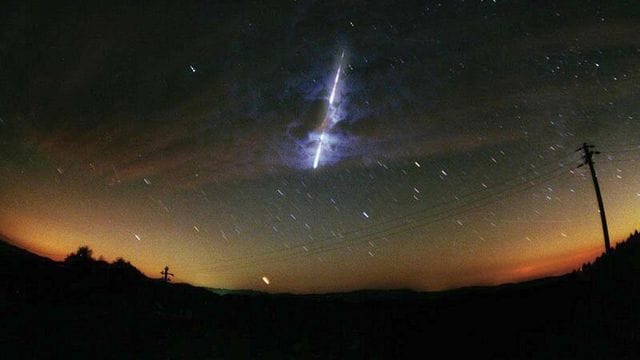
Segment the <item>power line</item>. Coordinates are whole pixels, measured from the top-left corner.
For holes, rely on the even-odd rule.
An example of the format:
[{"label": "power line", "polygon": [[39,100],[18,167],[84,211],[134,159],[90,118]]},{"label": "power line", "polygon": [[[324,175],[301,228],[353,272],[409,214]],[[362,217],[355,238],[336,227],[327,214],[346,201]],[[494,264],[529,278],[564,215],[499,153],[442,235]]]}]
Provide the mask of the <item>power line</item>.
[{"label": "power line", "polygon": [[[412,218],[423,215],[429,215],[429,212],[435,212],[439,209],[451,205],[451,202],[441,202],[441,203],[433,205],[428,208],[406,213],[390,219],[356,230],[344,232],[327,237],[323,240],[316,240],[315,245],[319,242],[334,240],[336,236],[343,237],[354,234],[360,236],[362,231],[370,230],[392,224],[394,229],[399,224],[393,224],[399,221],[405,224],[416,221]],[[517,179],[524,180],[523,176],[528,175],[523,172],[506,180],[490,189],[482,189],[471,191],[455,197],[460,201],[464,201],[466,197],[471,197],[480,193],[491,194],[491,190],[495,190],[507,185],[512,181]],[[306,247],[310,245],[306,243],[299,243],[298,245],[284,249],[276,249],[256,255],[258,257],[282,251],[289,251],[293,249]],[[224,263],[230,263],[236,261],[244,261],[248,258],[252,258],[255,256],[250,256],[224,260]],[[548,164],[533,170],[539,178],[539,172],[555,164]],[[558,160],[565,160],[570,156],[566,156]],[[459,207],[463,207],[466,203],[462,202]],[[535,180],[536,178],[529,180]]]},{"label": "power line", "polygon": [[[397,230],[392,232],[382,231],[378,233],[367,234],[358,238],[352,239],[343,239],[332,246],[324,247],[319,246],[314,249],[305,251],[300,251],[293,253],[286,253],[274,254],[279,256],[273,256],[261,259],[261,264],[266,264],[289,259],[296,257],[314,255],[346,248],[362,243],[376,240],[399,234],[419,228],[424,227],[443,220],[479,209],[488,206],[496,200],[484,204],[480,204],[472,208],[469,208],[457,213],[452,214],[444,213],[439,217],[427,222],[412,224],[412,227]],[[241,266],[229,267],[215,267],[212,271],[227,271],[253,267],[256,264],[246,264]],[[523,192],[540,184],[533,184],[517,192]],[[555,174],[554,178],[563,174]],[[548,177],[547,181],[553,179]],[[456,209],[450,209],[450,211]]]},{"label": "power line", "polygon": [[[409,212],[387,220],[370,225],[360,229],[340,233],[317,240],[313,245],[333,240],[337,237],[344,238],[351,235],[366,236],[366,234],[359,234],[363,231],[379,228],[388,225],[393,229],[404,225],[410,224],[415,221],[414,217],[426,215],[430,215],[429,212],[438,212],[434,211],[447,206],[452,202],[442,202],[423,209]],[[539,175],[541,171],[554,166],[558,169],[558,164],[547,164],[530,170],[522,172],[503,181],[490,188],[486,188],[475,190],[456,196],[459,201],[463,201],[469,198],[482,193],[489,195],[483,198],[488,198],[492,196],[491,191],[496,190],[509,185],[513,180],[532,181],[546,174]],[[299,243],[292,247],[275,249],[258,254],[222,260],[226,264],[244,261],[255,258],[291,250],[307,248],[312,245],[306,243]],[[568,159],[574,155],[570,154],[555,160],[560,162],[560,168],[564,167],[563,161]],[[537,176],[529,180],[522,178],[532,172]],[[463,207],[467,204],[462,202],[459,207]],[[400,221],[400,224],[394,224]]]},{"label": "power line", "polygon": [[[385,237],[402,233],[420,228],[448,219],[468,213],[470,213],[488,206],[497,201],[508,198],[508,195],[493,201],[489,201],[485,203],[481,203],[473,207],[465,209],[459,212],[443,214],[439,217],[423,223],[418,223],[410,228],[400,229],[397,231],[391,233],[387,233],[370,239],[363,239],[356,241],[359,242],[370,241],[373,239],[379,239]],[[532,184],[524,188],[514,192],[509,195],[514,195],[525,191],[540,185],[540,183]],[[552,180],[564,174],[561,172],[543,180],[543,182]],[[338,250],[352,245],[348,244],[349,245],[337,248],[323,249],[329,251]],[[324,252],[326,251],[317,251],[312,253],[312,254]]]},{"label": "power line", "polygon": [[611,150],[605,150],[600,153],[604,154],[611,154],[626,153],[640,151],[640,148],[635,148],[637,149],[629,149]]},{"label": "power line", "polygon": [[638,159],[630,158],[632,159],[621,159],[609,160],[603,164],[605,164],[619,162],[636,162],[636,161],[640,162],[640,158]]},{"label": "power line", "polygon": [[[301,249],[293,253],[287,250],[272,255],[275,256],[262,256],[245,259],[245,261],[251,259],[261,261],[263,264],[277,261],[289,259],[303,255],[307,256],[350,247],[358,243],[379,239],[413,230],[456,216],[483,208],[497,201],[540,185],[541,182],[548,181],[558,177],[564,173],[565,168],[559,168],[546,174],[540,175],[516,186],[520,186],[529,183],[529,185],[521,189],[509,188],[502,191],[497,194],[493,194],[473,200],[461,206],[448,209],[437,214],[437,217],[423,222],[400,224],[382,230],[361,235],[354,238],[345,238],[326,247],[321,244],[309,245],[316,247],[310,250]],[[229,268],[230,271],[232,266],[217,266],[212,270],[219,271]],[[233,269],[244,268],[253,266],[255,264],[246,264],[243,266],[233,266]],[[532,181],[542,179],[537,184]],[[466,206],[477,204],[471,207]],[[506,194],[509,196],[500,196]]]}]

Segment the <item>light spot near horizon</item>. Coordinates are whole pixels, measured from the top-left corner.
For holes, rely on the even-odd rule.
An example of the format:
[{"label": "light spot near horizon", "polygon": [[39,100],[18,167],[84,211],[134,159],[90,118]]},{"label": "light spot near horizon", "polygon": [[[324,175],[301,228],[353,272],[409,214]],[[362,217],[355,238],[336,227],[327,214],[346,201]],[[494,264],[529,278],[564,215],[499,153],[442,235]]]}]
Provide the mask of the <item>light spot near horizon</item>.
[{"label": "light spot near horizon", "polygon": [[[3,62],[0,138],[0,199],[5,206],[0,214],[0,234],[25,241],[35,250],[66,254],[85,244],[110,260],[122,256],[149,274],[157,274],[168,264],[182,281],[224,288],[263,287],[260,272],[276,277],[277,291],[296,292],[349,290],[380,283],[430,290],[518,279],[512,269],[528,262],[546,262],[558,253],[578,252],[602,243],[602,232],[589,167],[576,168],[582,155],[573,151],[586,140],[602,153],[594,157],[613,241],[636,229],[640,212],[639,121],[640,103],[626,100],[638,97],[637,74],[640,52],[629,48],[638,34],[620,9],[635,7],[624,2],[615,7],[584,7],[571,2],[559,6],[576,19],[552,19],[553,8],[523,13],[523,4],[503,2],[499,11],[467,2],[445,2],[426,12],[420,3],[387,9],[380,23],[380,6],[347,9],[345,16],[316,16],[334,11],[332,4],[313,4],[307,11],[292,3],[264,14],[256,4],[186,6],[171,2],[146,2],[133,12],[119,6],[56,14],[56,23],[72,24],[51,35],[52,27],[15,28],[15,36],[33,41],[8,42],[6,52],[16,54]],[[323,124],[342,49],[346,52],[335,94],[335,117],[341,123],[323,145],[323,171],[309,170],[318,141],[309,131]],[[123,37],[120,31],[77,19],[98,12],[105,18],[116,18],[121,29],[136,29],[135,36]],[[27,7],[15,7],[16,24],[46,22]],[[224,10],[224,16],[208,25],[192,20]],[[578,54],[569,34],[587,34],[598,31],[596,39],[580,38]],[[518,24],[517,28],[495,32],[487,24]],[[97,67],[87,55],[69,62],[77,54],[103,54]],[[289,35],[287,29],[304,23],[306,32]],[[469,30],[484,29],[471,44],[467,41]],[[266,39],[281,40],[287,44],[276,50]],[[456,18],[443,24],[436,20],[455,12]],[[339,39],[327,35],[325,27],[341,32]],[[227,58],[217,57],[215,49],[229,49]],[[138,12],[147,14],[143,20],[130,15]]]}]

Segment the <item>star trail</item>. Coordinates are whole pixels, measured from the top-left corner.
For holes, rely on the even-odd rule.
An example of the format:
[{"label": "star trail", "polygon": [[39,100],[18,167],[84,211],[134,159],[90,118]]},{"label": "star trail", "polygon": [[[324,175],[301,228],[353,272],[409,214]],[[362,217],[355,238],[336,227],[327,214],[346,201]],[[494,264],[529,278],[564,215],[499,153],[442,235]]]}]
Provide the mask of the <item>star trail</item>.
[{"label": "star trail", "polygon": [[153,277],[168,264],[178,280],[211,287],[304,293],[371,288],[407,288],[431,290],[470,285],[503,283],[570,271],[603,252],[602,233],[591,177],[576,149],[587,141],[601,152],[594,157],[614,244],[640,226],[640,104],[640,56],[638,6],[631,3],[496,1],[403,2],[392,6],[362,2],[343,4],[298,1],[271,3],[142,2],[131,8],[20,3],[4,4],[0,16],[6,29],[0,35],[0,216],[0,234],[32,251],[59,259],[84,244],[109,260],[122,256]]}]

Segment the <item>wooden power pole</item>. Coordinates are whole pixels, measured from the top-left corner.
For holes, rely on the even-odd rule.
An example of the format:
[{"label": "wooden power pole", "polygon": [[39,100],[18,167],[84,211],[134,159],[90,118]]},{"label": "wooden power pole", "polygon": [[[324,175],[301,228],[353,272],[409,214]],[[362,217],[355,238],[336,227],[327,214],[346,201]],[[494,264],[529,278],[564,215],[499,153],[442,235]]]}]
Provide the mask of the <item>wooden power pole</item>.
[{"label": "wooden power pole", "polygon": [[591,150],[596,146],[590,145],[585,142],[577,151],[583,151],[583,157],[584,161],[581,165],[577,166],[580,167],[584,165],[588,165],[590,170],[596,194],[597,201],[603,230],[605,247],[606,252],[610,252],[610,242],[608,229],[603,201],[593,161],[593,155],[601,153],[600,152]]},{"label": "wooden power pole", "polygon": [[169,273],[169,267],[167,266],[163,269],[165,270],[160,273],[163,275],[163,280],[164,282],[168,282],[171,280],[170,277],[175,275],[171,273]]}]

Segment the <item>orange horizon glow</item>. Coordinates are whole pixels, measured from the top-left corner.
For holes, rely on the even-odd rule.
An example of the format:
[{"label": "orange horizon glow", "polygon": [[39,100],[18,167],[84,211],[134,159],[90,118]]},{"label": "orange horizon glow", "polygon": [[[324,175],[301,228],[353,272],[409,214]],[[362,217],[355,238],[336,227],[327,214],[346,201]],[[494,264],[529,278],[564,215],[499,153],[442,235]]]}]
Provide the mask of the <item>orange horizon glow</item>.
[{"label": "orange horizon glow", "polygon": [[[571,272],[603,252],[602,231],[593,194],[593,186],[588,177],[566,171],[560,179],[538,184],[529,192],[503,199],[477,211],[455,216],[388,238],[380,238],[354,245],[352,249],[341,249],[314,256],[298,256],[281,247],[286,244],[300,245],[306,242],[294,228],[287,233],[273,232],[271,219],[259,223],[252,220],[264,215],[264,207],[269,201],[255,201],[238,198],[236,192],[273,187],[273,191],[263,196],[281,198],[270,180],[247,180],[239,183],[212,185],[208,192],[214,201],[193,200],[178,189],[175,194],[159,191],[146,184],[104,184],[100,176],[68,176],[55,172],[45,185],[41,184],[43,176],[29,176],[13,182],[0,196],[0,201],[12,205],[0,209],[0,232],[26,249],[59,260],[83,245],[89,246],[96,256],[112,261],[119,257],[125,258],[150,277],[159,277],[159,273],[167,264],[176,275],[176,280],[200,286],[233,289],[251,289],[270,292],[313,293],[373,289],[408,288],[418,290],[438,290],[478,285],[494,285]],[[640,198],[635,190],[640,184],[633,176],[617,177],[622,171],[613,164],[599,165],[612,244],[624,240],[630,232],[640,227]],[[358,194],[342,211],[315,213],[315,207],[298,208],[312,225],[317,220],[313,235],[320,238],[330,232],[331,226],[349,230],[365,230],[384,219],[379,211],[370,213],[371,218],[364,219],[358,211]],[[440,192],[450,190],[454,196],[461,184],[437,184],[430,194],[424,188],[422,194],[431,205],[439,203]],[[285,256],[274,262],[259,261],[260,256],[275,251]],[[182,197],[188,199],[174,202],[169,210],[165,202]],[[399,217],[399,213],[390,211],[389,217]],[[348,222],[343,221],[346,212],[351,214]],[[271,280],[268,285],[261,280],[265,276]]]},{"label": "orange horizon glow", "polygon": [[[593,243],[582,248],[550,255],[544,258],[512,262],[500,267],[493,268],[483,267],[483,270],[473,269],[469,272],[467,281],[454,281],[449,283],[445,282],[432,287],[410,286],[386,286],[357,288],[357,287],[338,289],[338,291],[348,291],[366,289],[384,289],[407,288],[417,291],[442,291],[471,286],[490,286],[527,281],[546,277],[563,275],[579,269],[585,263],[591,262],[604,253],[603,245]],[[3,234],[6,240],[13,244],[37,255],[49,258],[55,261],[62,261],[69,254],[75,251],[77,247],[65,248],[34,243],[14,236]],[[88,242],[77,246],[89,245],[94,251],[94,257],[103,259],[110,262],[119,257],[123,257],[130,262],[144,274],[151,278],[160,278],[158,269],[162,269],[159,264],[146,264],[142,259],[132,258],[111,254],[107,255],[97,252]],[[196,282],[187,274],[182,274],[173,279],[177,282],[186,282],[197,286],[218,287],[214,284],[205,284]],[[613,237],[613,247],[627,238]],[[259,290],[270,292],[277,292],[268,287]],[[302,290],[297,293],[314,293],[314,291]],[[232,289],[244,289],[248,287],[237,287]],[[56,242],[47,242],[51,244]]]}]

